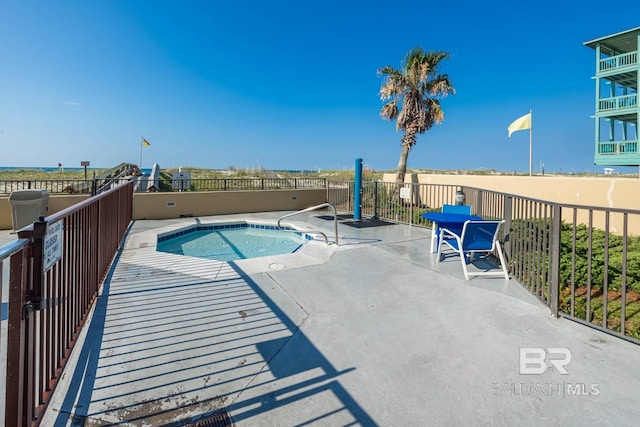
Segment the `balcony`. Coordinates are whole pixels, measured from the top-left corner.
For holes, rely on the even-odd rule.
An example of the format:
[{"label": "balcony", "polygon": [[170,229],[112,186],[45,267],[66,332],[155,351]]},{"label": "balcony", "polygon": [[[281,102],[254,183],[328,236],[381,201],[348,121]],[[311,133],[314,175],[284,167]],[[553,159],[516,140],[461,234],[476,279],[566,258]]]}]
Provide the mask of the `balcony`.
[{"label": "balcony", "polygon": [[602,73],[618,72],[622,71],[627,68],[635,66],[638,64],[638,53],[639,52],[635,51],[600,59],[599,64],[598,70],[599,74]]},{"label": "balcony", "polygon": [[603,113],[607,115],[606,113],[615,113],[616,115],[635,112],[638,107],[638,98],[637,94],[626,95],[613,97],[600,99],[598,101],[598,113]]},{"label": "balcony", "polygon": [[638,140],[628,140],[624,141],[616,141],[598,142],[596,146],[596,153],[594,163],[597,165],[616,165],[621,166],[636,165],[640,164],[640,153],[638,149]]}]

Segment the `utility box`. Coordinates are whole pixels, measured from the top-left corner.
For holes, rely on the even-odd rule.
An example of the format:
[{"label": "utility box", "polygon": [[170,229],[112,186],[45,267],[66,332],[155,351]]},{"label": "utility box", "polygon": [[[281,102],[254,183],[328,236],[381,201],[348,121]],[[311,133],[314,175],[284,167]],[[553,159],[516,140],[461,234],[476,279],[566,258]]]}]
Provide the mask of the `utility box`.
[{"label": "utility box", "polygon": [[43,189],[27,189],[12,191],[9,197],[9,202],[12,208],[13,230],[16,231],[34,222],[42,215],[46,216],[48,209],[48,202],[49,196],[47,191]]}]

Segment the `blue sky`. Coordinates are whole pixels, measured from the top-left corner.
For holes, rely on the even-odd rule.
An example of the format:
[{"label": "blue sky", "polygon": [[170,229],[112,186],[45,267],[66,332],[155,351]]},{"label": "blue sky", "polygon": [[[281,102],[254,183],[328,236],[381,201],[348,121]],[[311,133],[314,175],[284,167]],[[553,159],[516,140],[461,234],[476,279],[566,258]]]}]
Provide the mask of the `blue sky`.
[{"label": "blue sky", "polygon": [[395,124],[379,118],[381,80],[376,71],[386,64],[398,68],[407,51],[416,46],[450,52],[440,71],[449,75],[458,93],[443,100],[446,121],[420,136],[407,162],[410,169],[491,169],[526,172],[529,165],[529,133],[521,130],[507,139],[507,125],[533,109],[533,170],[576,172],[603,170],[594,165],[594,85],[595,53],[582,42],[639,26],[640,2],[626,2],[624,14],[597,8],[598,1],[584,0],[517,2],[507,1],[479,2],[452,0],[446,2],[396,1],[213,1],[0,0],[0,166],[78,166],[85,159],[94,167],[109,167],[124,161],[139,163],[141,135],[152,144],[142,150],[142,167],[157,163],[163,168],[190,166],[213,168],[262,166],[269,169],[351,169],[356,157],[375,170],[394,170],[399,159],[401,134],[395,131]]}]

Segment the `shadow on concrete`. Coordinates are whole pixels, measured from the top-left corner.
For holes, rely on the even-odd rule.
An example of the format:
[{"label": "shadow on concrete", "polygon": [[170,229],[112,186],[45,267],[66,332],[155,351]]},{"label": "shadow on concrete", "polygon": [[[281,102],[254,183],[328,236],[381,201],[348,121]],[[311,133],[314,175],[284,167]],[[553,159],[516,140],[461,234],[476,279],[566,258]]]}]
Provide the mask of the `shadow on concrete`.
[{"label": "shadow on concrete", "polygon": [[235,264],[146,252],[138,256],[150,265],[140,266],[135,255],[122,257],[105,282],[102,295],[98,299],[77,363],[68,366],[69,385],[58,405],[53,401],[48,410],[57,411],[54,426],[110,425],[114,424],[186,426],[226,410],[234,420],[261,424],[285,412],[293,424],[305,424],[320,421],[335,425],[356,424],[377,425],[340,383],[339,377],[355,369],[337,370],[300,329],[306,313],[292,311],[295,320]]},{"label": "shadow on concrete", "polygon": [[380,227],[381,226],[393,225],[393,223],[377,219],[372,219],[366,218],[359,221],[346,221],[341,224],[343,224],[351,227],[358,228]]},{"label": "shadow on concrete", "polygon": [[[336,216],[337,220],[341,220],[352,219],[354,215],[350,214],[339,214]],[[334,217],[333,215],[321,215],[315,217],[324,220],[329,220],[333,221]]]}]

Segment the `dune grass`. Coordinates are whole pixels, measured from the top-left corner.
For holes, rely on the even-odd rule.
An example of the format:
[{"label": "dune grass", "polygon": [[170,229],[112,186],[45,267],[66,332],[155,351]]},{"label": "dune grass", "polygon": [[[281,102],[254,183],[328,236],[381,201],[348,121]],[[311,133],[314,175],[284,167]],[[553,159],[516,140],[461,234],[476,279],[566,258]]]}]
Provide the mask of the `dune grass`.
[{"label": "dune grass", "polygon": [[[181,171],[191,173],[191,179],[212,179],[235,178],[277,178],[310,177],[325,178],[338,181],[352,181],[355,173],[351,170],[331,170],[316,172],[306,172],[297,174],[288,172],[256,171],[234,170],[236,171],[210,169],[193,167],[183,167]],[[72,179],[85,180],[85,175],[83,170],[58,170],[49,172],[36,169],[19,169],[13,170],[0,171],[0,181],[41,180],[68,180]],[[384,172],[368,171],[363,174],[363,180],[376,180],[381,179]],[[90,169],[87,173],[87,178],[92,180],[94,173],[98,175],[107,169]],[[161,169],[161,174],[165,174],[169,176],[174,172],[178,172],[178,168]]]}]

